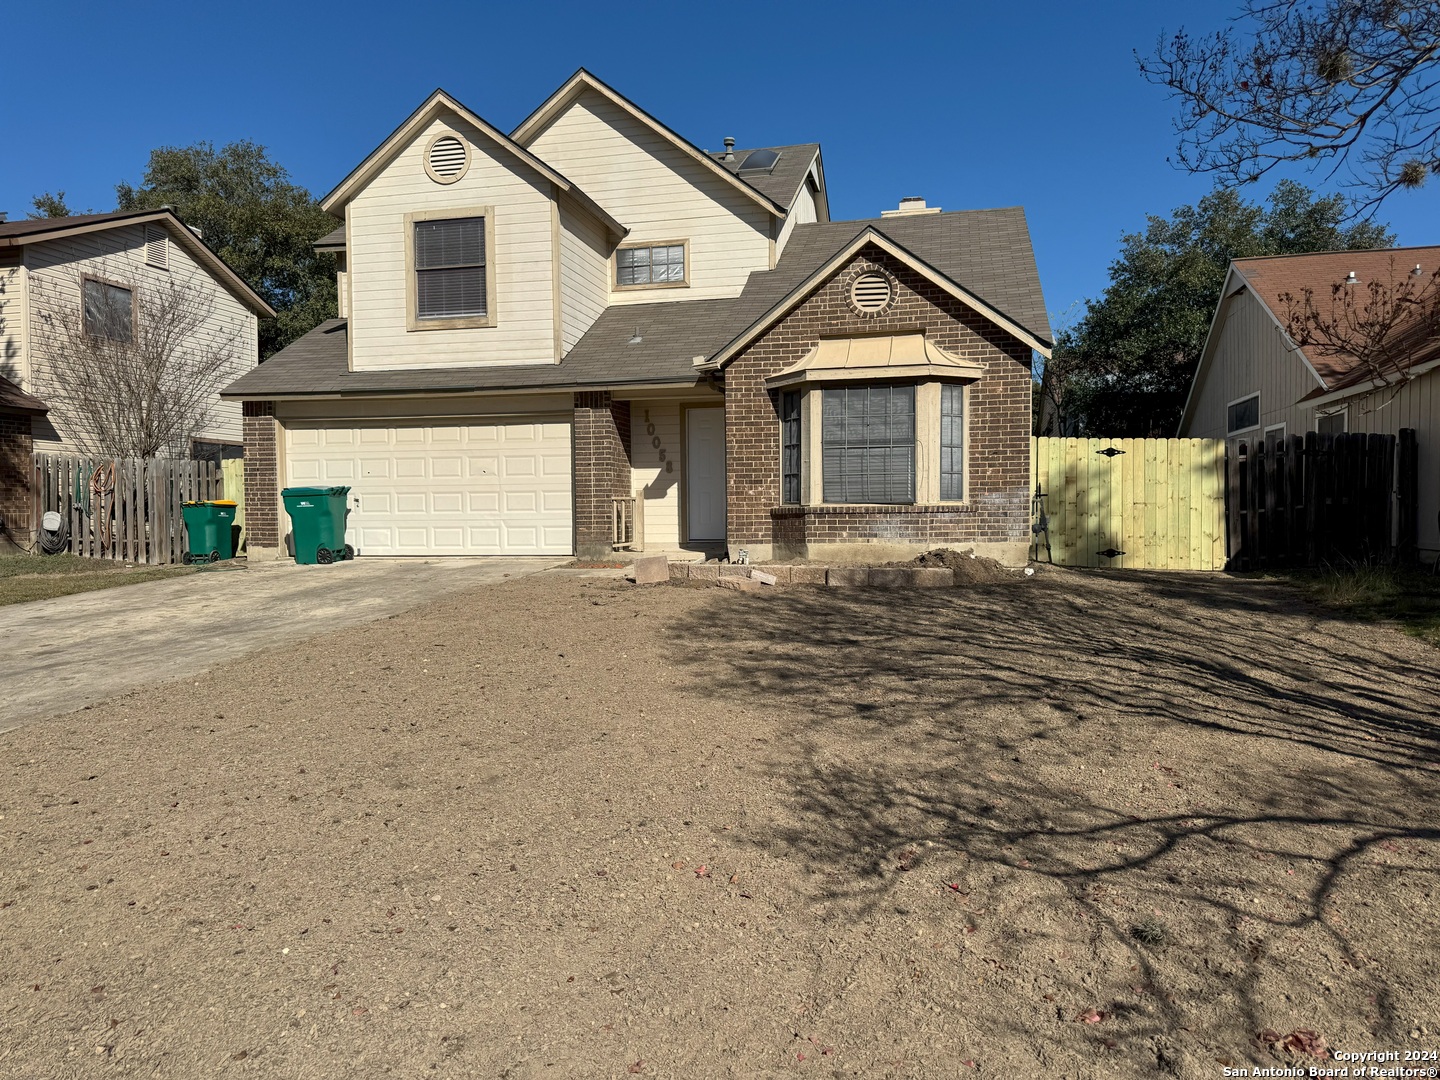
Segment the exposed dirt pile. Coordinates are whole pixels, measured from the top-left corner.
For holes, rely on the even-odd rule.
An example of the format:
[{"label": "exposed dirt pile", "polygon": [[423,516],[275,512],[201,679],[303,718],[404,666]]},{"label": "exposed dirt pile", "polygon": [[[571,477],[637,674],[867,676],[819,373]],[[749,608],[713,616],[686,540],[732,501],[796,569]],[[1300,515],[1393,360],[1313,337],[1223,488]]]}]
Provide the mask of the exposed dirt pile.
[{"label": "exposed dirt pile", "polygon": [[954,571],[957,585],[1011,582],[1024,579],[1022,573],[1004,566],[996,560],[975,555],[971,550],[960,551],[948,548],[939,548],[924,553],[907,562],[890,564],[896,566],[912,566],[950,569]]}]

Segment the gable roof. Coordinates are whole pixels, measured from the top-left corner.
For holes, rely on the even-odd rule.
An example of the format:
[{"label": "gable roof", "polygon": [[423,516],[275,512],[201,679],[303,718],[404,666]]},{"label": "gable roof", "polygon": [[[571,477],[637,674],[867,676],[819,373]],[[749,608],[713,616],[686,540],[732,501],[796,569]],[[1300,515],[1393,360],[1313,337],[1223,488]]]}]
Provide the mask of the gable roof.
[{"label": "gable roof", "polygon": [[876,244],[1042,354],[1049,355],[1053,342],[1023,208],[1006,208],[798,225],[774,271],[752,274],[739,302],[737,335],[708,358],[720,367],[808,296],[810,292],[869,243]]},{"label": "gable roof", "polygon": [[[1305,290],[1310,290],[1317,308],[1323,312],[1335,286],[1342,284],[1349,273],[1354,272],[1360,284],[1354,287],[1363,289],[1370,282],[1401,284],[1414,265],[1420,265],[1427,280],[1440,264],[1440,246],[1419,246],[1415,247],[1275,256],[1235,260],[1232,265],[1256,297],[1283,326],[1287,313],[1280,297],[1287,293],[1299,299]],[[1302,354],[1327,391],[1365,381],[1368,375],[1357,357],[1311,346],[1293,346]],[[1412,354],[1410,362],[1420,362],[1427,357]]]},{"label": "gable roof", "polygon": [[788,212],[789,202],[782,204],[741,178],[698,147],[678,134],[581,67],[510,134],[518,144],[527,146],[567,107],[588,90],[599,94],[743,194],[777,216],[782,217]]},{"label": "gable roof", "polygon": [[[788,146],[762,147],[708,153],[716,162],[753,188],[788,209],[792,206],[813,165],[823,175],[823,170],[819,163],[820,147],[818,143],[805,143]],[[778,157],[771,171],[740,172],[740,167],[748,155],[758,150],[764,150],[776,153]],[[732,160],[726,159],[733,153]]]},{"label": "gable roof", "polygon": [[412,139],[419,130],[446,111],[454,113],[523,163],[555,185],[560,192],[572,198],[617,236],[623,238],[629,231],[597,203],[562,175],[513,139],[491,125],[442,89],[437,89],[330,192],[319,203],[327,213],[336,214],[384,167],[398,150]]},{"label": "gable roof", "polygon": [[17,414],[40,415],[48,413],[49,407],[37,398],[25,392],[16,384],[0,375],[0,414]]},{"label": "gable roof", "polygon": [[176,241],[240,301],[261,317],[273,318],[277,313],[221,257],[210,248],[170,209],[119,211],[113,213],[78,215],[56,218],[42,218],[0,223],[0,248],[64,239],[85,233],[144,223],[164,224],[172,239]]},{"label": "gable roof", "polygon": [[559,363],[408,370],[348,371],[345,320],[329,320],[227,387],[223,396],[257,398],[317,395],[581,388],[628,385],[694,385],[705,377],[695,359],[713,360],[772,312],[808,294],[809,282],[841,253],[875,241],[935,279],[945,278],[947,289],[978,310],[992,310],[1048,350],[1051,337],[1023,210],[1010,208],[882,219],[887,235],[879,236],[880,220],[798,225],[775,270],[753,273],[739,298],[615,305],[609,306]]}]

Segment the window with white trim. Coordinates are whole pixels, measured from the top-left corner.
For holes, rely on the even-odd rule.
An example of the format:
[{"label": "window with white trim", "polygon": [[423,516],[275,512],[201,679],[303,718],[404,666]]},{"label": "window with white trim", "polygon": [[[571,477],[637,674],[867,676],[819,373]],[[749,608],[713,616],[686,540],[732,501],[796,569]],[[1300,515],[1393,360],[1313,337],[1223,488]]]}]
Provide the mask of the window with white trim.
[{"label": "window with white trim", "polygon": [[1318,434],[1334,435],[1346,433],[1348,429],[1348,409],[1340,410],[1316,417],[1315,429]]},{"label": "window with white trim", "polygon": [[821,423],[823,500],[828,503],[913,503],[915,499],[915,387],[909,385],[830,388],[823,389]]},{"label": "window with white trim", "polygon": [[463,218],[415,221],[414,229],[415,315],[418,320],[487,315],[487,260],[484,217]]},{"label": "window with white trim", "polygon": [[1250,396],[1227,405],[1227,434],[1233,434],[1258,427],[1260,422],[1259,393]]},{"label": "window with white trim", "polygon": [[620,247],[616,252],[616,286],[629,287],[653,285],[677,285],[686,283],[686,246],[682,243],[660,245]]},{"label": "window with white trim", "polygon": [[134,336],[134,317],[133,294],[131,289],[96,279],[86,278],[82,282],[83,314],[84,332],[89,336],[125,344],[132,343]]}]

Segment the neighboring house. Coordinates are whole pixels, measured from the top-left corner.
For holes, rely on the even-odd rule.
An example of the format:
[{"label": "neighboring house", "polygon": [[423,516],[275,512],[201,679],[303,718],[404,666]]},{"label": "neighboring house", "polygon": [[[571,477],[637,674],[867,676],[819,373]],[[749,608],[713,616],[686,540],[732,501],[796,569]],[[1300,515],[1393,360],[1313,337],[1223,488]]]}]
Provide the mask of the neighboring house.
[{"label": "neighboring house", "polygon": [[28,547],[32,542],[34,523],[32,422],[38,417],[43,417],[49,410],[44,403],[24,392],[13,382],[0,375],[0,551]]},{"label": "neighboring house", "polygon": [[[177,287],[193,294],[206,317],[203,334],[233,353],[233,378],[258,364],[257,318],[275,316],[269,306],[169,209],[0,222],[0,374],[48,403],[49,413],[34,416],[32,434],[36,451],[89,454],[94,448],[91,429],[55,376],[56,366],[65,363],[66,344],[65,321],[72,320],[85,333],[124,341],[136,334],[137,321],[145,318],[147,298]],[[208,422],[189,445],[170,448],[175,456],[213,458],[238,455],[243,444],[240,405],[220,400],[217,393]]]},{"label": "neighboring house", "polygon": [[1327,355],[1331,350],[1297,346],[1286,331],[1286,293],[1299,300],[1308,288],[1318,309],[1328,317],[1334,287],[1362,289],[1371,281],[1398,284],[1418,266],[1426,280],[1440,264],[1440,246],[1367,251],[1349,251],[1236,260],[1231,264],[1178,430],[1181,437],[1274,442],[1291,434],[1357,432],[1396,434],[1402,427],[1417,429],[1419,455],[1419,549],[1428,559],[1440,552],[1440,399],[1440,340],[1431,339],[1406,353],[1403,373],[1376,380],[1353,356]]},{"label": "neighboring house", "polygon": [[1032,349],[1048,355],[1052,340],[1022,210],[940,213],[913,199],[873,220],[830,222],[824,169],[817,144],[704,152],[582,70],[508,135],[438,90],[321,202],[343,224],[317,245],[338,255],[341,313],[229,386],[224,395],[245,402],[249,550],[281,545],[288,526],[276,496],[283,485],[351,486],[350,540],[362,555],[610,554],[617,508],[636,500],[637,540],[648,550],[748,551],[750,557],[895,558],[940,545],[965,545],[1019,563],[1027,550]]}]

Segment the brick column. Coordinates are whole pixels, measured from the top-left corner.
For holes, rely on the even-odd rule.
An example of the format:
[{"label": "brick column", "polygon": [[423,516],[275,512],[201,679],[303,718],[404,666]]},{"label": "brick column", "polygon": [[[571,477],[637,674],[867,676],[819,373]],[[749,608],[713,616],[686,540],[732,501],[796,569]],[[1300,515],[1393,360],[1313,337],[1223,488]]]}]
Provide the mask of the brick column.
[{"label": "brick column", "polygon": [[0,415],[0,515],[3,519],[3,530],[0,534],[0,550],[12,544],[26,546],[33,543],[36,524],[33,520],[34,502],[33,486],[34,468],[30,415]]},{"label": "brick column", "polygon": [[574,515],[576,554],[580,559],[605,559],[613,553],[613,498],[631,494],[630,429],[630,402],[615,402],[608,391],[575,393],[574,398]]},{"label": "brick column", "polygon": [[282,532],[279,521],[278,494],[280,485],[278,471],[278,450],[279,424],[274,418],[274,402],[245,401],[243,405],[243,429],[245,485],[245,525],[247,550],[252,555],[278,556]]}]

